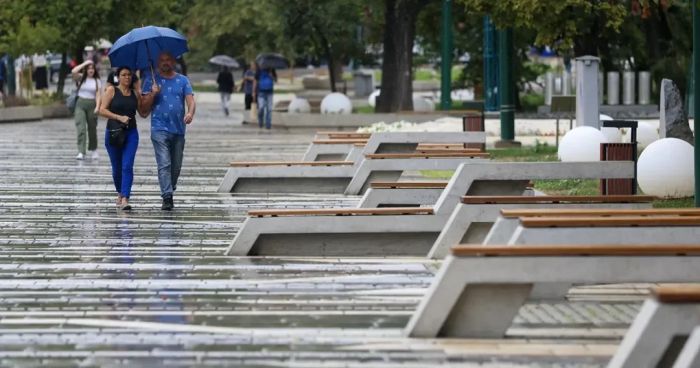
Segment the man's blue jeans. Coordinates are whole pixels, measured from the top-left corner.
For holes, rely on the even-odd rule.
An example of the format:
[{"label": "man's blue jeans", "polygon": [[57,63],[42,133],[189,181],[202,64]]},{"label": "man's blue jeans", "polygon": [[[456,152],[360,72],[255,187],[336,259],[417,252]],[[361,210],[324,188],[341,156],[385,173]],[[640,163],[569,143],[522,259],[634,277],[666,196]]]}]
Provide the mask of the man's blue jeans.
[{"label": "man's blue jeans", "polygon": [[271,117],[273,106],[273,92],[263,92],[259,91],[257,96],[258,110],[258,122],[260,127],[263,127],[263,122],[268,130],[271,128]]},{"label": "man's blue jeans", "polygon": [[158,171],[158,176],[162,198],[171,197],[176,187],[182,164],[185,142],[185,136],[162,131],[151,131],[151,138],[154,148]]}]

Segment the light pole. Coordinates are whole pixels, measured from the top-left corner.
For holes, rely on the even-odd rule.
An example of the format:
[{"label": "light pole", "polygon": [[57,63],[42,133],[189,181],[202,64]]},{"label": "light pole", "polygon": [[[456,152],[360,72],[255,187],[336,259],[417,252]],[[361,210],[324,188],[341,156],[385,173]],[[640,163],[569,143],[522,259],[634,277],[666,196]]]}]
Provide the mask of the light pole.
[{"label": "light pole", "polygon": [[512,28],[507,28],[498,31],[499,37],[498,47],[499,51],[499,85],[498,89],[500,104],[501,140],[496,143],[496,147],[507,147],[520,146],[520,142],[515,141],[514,133],[515,93],[513,73],[513,33]]},{"label": "light pole", "polygon": [[442,7],[441,44],[441,91],[440,106],[442,110],[449,110],[451,107],[451,74],[453,49],[452,20],[451,14],[452,6],[452,0],[443,0]]},{"label": "light pole", "polygon": [[700,123],[697,112],[700,107],[700,94],[698,90],[700,83],[700,8],[700,0],[691,0],[692,7],[693,29],[693,80],[695,87],[695,92],[693,97],[695,109],[694,120],[694,165],[695,187],[695,207],[700,207],[700,151],[698,148],[700,145]]}]

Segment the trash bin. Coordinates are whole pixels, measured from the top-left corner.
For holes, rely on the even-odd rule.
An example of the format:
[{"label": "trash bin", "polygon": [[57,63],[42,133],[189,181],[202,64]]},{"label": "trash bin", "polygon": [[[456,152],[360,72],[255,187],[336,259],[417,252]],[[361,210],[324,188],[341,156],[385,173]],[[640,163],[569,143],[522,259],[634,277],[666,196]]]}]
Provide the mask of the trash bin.
[{"label": "trash bin", "polygon": [[353,77],[355,97],[365,97],[370,95],[374,90],[373,75],[371,72],[359,71],[354,71]]}]

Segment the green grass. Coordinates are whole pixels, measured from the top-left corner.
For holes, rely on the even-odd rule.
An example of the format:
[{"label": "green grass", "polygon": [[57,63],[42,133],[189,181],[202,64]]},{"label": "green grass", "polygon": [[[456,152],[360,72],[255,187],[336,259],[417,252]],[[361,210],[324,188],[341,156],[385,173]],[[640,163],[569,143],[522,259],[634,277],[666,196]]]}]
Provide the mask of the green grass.
[{"label": "green grass", "polygon": [[694,197],[687,197],[689,198],[671,199],[663,199],[657,200],[653,202],[653,208],[689,208],[694,207]]},{"label": "green grass", "polygon": [[375,108],[368,105],[366,106],[361,106],[353,108],[353,113],[370,114],[375,112]]}]

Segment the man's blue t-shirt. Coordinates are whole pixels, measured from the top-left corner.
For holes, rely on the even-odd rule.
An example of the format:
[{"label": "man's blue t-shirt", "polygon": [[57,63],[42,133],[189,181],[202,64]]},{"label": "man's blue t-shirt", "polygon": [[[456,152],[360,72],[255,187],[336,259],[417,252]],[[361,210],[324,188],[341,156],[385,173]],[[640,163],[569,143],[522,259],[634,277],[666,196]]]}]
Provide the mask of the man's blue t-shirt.
[{"label": "man's blue t-shirt", "polygon": [[[167,79],[156,73],[155,79],[161,89],[160,93],[155,96],[151,116],[151,131],[165,131],[173,134],[184,135],[186,130],[184,121],[185,109],[185,96],[193,94],[192,88],[188,78],[180,74],[176,74],[173,78]],[[152,79],[149,75],[144,78],[144,82],[142,88],[142,93],[146,94],[150,92],[153,84]]]}]

